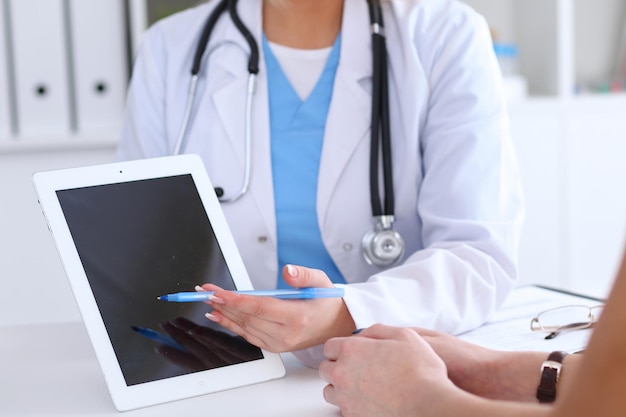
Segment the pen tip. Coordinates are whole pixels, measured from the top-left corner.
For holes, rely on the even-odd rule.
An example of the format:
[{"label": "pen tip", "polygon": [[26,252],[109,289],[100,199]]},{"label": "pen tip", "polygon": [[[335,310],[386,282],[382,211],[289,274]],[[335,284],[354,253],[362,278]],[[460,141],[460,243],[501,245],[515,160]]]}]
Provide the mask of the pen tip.
[{"label": "pen tip", "polygon": [[156,296],[157,300],[161,300],[161,296],[157,296],[157,298]]}]

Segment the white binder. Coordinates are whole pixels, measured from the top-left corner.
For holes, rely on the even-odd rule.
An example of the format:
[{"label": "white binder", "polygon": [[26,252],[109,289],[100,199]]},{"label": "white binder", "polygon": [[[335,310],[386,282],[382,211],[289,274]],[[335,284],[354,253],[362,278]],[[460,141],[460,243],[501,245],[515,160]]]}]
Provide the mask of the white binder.
[{"label": "white binder", "polygon": [[128,74],[126,35],[123,0],[69,0],[69,9],[72,59],[73,65],[77,133],[82,137],[91,137],[95,135],[114,135],[113,138],[117,138],[121,124]]},{"label": "white binder", "polygon": [[147,0],[128,0],[128,14],[129,34],[131,51],[131,55],[134,61],[140,45],[143,34],[149,25],[148,20],[148,9]]},{"label": "white binder", "polygon": [[38,138],[38,139],[63,138],[69,135],[71,117],[68,66],[63,0],[9,0],[8,4],[12,26],[12,37],[16,98],[16,107],[18,136],[25,139]]},{"label": "white binder", "polygon": [[7,46],[8,39],[6,39],[8,18],[5,14],[5,4],[6,0],[0,0],[0,141],[6,140],[11,134],[10,92],[9,73],[11,62]]}]

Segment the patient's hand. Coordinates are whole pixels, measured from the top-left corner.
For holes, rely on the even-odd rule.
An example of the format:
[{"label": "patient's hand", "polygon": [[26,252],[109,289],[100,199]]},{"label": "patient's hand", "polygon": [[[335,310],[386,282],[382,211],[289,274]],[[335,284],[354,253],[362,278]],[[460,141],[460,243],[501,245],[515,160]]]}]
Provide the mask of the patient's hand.
[{"label": "patient's hand", "polygon": [[468,392],[487,398],[505,400],[536,402],[536,391],[538,380],[538,370],[547,356],[545,352],[509,352],[493,350],[470,343],[450,335],[427,329],[413,328],[423,338],[446,364],[449,378],[459,387]]}]

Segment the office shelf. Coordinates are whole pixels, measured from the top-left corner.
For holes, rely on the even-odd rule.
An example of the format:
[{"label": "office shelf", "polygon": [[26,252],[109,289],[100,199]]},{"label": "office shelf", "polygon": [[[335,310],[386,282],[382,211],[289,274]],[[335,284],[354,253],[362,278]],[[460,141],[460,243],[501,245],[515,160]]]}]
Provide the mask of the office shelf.
[{"label": "office shelf", "polygon": [[109,134],[93,135],[74,134],[70,135],[52,135],[44,137],[11,137],[0,139],[0,154],[9,154],[33,152],[76,150],[89,150],[112,149],[116,147],[119,136],[119,130]]},{"label": "office shelf", "polygon": [[464,1],[484,15],[498,40],[519,45],[519,66],[521,73],[527,80],[530,96],[555,96],[561,98],[570,98],[575,96],[609,90],[615,74],[621,52],[626,47],[623,43],[626,14],[626,3],[621,0],[466,0]]}]

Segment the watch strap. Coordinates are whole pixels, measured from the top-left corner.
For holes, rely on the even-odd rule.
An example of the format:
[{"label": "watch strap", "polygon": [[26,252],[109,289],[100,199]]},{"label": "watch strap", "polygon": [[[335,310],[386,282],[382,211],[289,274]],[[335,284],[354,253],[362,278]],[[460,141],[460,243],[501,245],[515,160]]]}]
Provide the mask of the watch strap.
[{"label": "watch strap", "polygon": [[559,379],[563,360],[569,354],[561,351],[554,351],[548,356],[547,360],[542,363],[540,373],[540,382],[538,387],[536,396],[540,403],[549,403],[554,402],[556,395],[556,385]]}]

